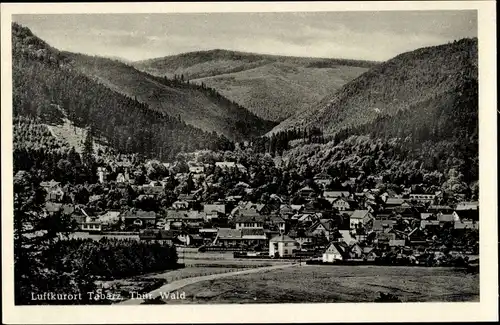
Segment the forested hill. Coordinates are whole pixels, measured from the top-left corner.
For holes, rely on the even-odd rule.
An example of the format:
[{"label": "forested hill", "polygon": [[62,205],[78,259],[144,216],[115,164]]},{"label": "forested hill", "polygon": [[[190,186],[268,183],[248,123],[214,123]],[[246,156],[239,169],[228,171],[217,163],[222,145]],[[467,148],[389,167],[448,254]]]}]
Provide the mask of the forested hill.
[{"label": "forested hill", "polygon": [[96,136],[106,138],[111,146],[123,152],[136,152],[165,159],[171,158],[181,151],[192,151],[197,149],[208,148],[227,150],[235,146],[228,139],[213,132],[205,132],[188,124],[177,118],[152,109],[146,104],[121,94],[82,74],[72,64],[72,60],[34,35],[29,29],[14,23],[12,27],[13,62],[13,116],[26,116],[39,119],[46,123],[60,123],[63,115],[68,117],[77,126],[84,127],[91,126]]},{"label": "forested hill", "polygon": [[281,121],[289,117],[298,111],[315,103],[325,96],[374,66],[376,62],[325,58],[310,58],[270,55],[222,50],[211,50],[186,53],[136,62],[133,65],[140,70],[161,77],[166,76],[171,78],[176,75],[181,76],[194,83],[207,85],[214,88],[228,98],[244,106],[257,115],[265,119],[276,121]]},{"label": "forested hill", "polygon": [[315,172],[326,172],[343,180],[360,174],[383,177],[387,181],[396,184],[424,184],[424,188],[430,193],[441,189],[449,193],[469,194],[478,190],[478,76],[477,39],[465,39],[449,44],[421,49],[400,55],[389,61],[371,69],[313,108],[284,122],[273,130],[272,135],[257,140],[257,146],[263,151],[282,156],[283,160],[299,166],[309,166]]},{"label": "forested hill", "polygon": [[236,141],[248,140],[252,137],[263,135],[274,127],[276,123],[261,119],[240,105],[227,99],[215,90],[208,87],[204,84],[192,84],[182,78],[159,78],[137,70],[131,66],[119,61],[96,56],[90,56],[79,54],[64,52],[65,57],[70,59],[72,66],[85,75],[102,83],[111,89],[136,99],[157,111],[166,113],[171,116],[178,117],[187,123],[207,132],[216,132]]},{"label": "forested hill", "polygon": [[[291,129],[295,127],[317,127],[322,129],[325,134],[334,134],[341,130],[346,130],[378,121],[383,128],[382,132],[389,133],[395,136],[407,133],[408,129],[416,130],[416,126],[427,125],[430,131],[441,132],[451,132],[457,128],[475,126],[477,118],[477,98],[473,90],[477,85],[478,72],[477,39],[463,39],[445,45],[423,48],[402,54],[386,62],[374,67],[349,83],[336,92],[331,94],[315,105],[286,120],[276,127],[273,132]],[[469,101],[469,105],[461,105],[465,101]],[[426,132],[419,128],[418,132]]]}]

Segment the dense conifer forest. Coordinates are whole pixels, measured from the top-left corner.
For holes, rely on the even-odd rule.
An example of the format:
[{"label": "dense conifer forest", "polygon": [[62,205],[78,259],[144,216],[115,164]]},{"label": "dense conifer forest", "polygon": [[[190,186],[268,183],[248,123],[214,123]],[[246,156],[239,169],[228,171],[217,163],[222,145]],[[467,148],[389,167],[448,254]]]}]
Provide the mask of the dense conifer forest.
[{"label": "dense conifer forest", "polygon": [[122,152],[139,152],[148,156],[158,156],[164,159],[172,158],[179,152],[206,148],[228,150],[234,146],[227,138],[216,134],[204,132],[185,123],[176,117],[152,110],[145,104],[117,93],[75,71],[60,52],[52,48],[35,36],[26,28],[13,24],[13,102],[14,116],[28,116],[40,118],[46,123],[56,123],[65,115],[77,126],[84,127],[91,125],[96,135],[107,138],[111,146]]}]

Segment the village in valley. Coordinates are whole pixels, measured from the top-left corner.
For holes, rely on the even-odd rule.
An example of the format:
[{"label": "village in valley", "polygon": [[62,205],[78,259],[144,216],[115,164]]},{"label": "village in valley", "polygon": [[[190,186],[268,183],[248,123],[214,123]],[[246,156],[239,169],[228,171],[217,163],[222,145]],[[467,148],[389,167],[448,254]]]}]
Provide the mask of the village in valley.
[{"label": "village in valley", "polygon": [[[69,185],[54,181],[45,181],[40,184],[46,191],[46,212],[51,213],[59,212],[70,216],[77,226],[70,238],[103,237],[134,238],[141,241],[166,243],[172,245],[197,248],[199,252],[214,251],[232,251],[235,257],[245,258],[300,259],[309,263],[352,263],[389,265],[462,266],[478,260],[479,205],[477,201],[465,201],[465,195],[448,198],[441,190],[433,193],[418,191],[419,186],[388,186],[379,178],[371,177],[374,188],[362,188],[358,185],[362,179],[362,175],[341,180],[333,178],[325,172],[316,173],[311,179],[304,178],[297,190],[285,195],[273,193],[266,183],[257,188],[250,184],[258,184],[262,166],[246,166],[238,162],[236,155],[226,154],[234,161],[215,161],[217,153],[203,151],[189,155],[183,153],[179,161],[164,163],[154,160],[139,161],[136,155],[117,155],[120,160],[102,160],[97,170],[97,184],[77,185],[77,191]],[[280,170],[275,166],[268,166],[269,169]]]},{"label": "village in valley", "polygon": [[[321,21],[325,32],[337,30],[336,20],[366,30],[354,53],[339,56],[289,52],[271,55],[259,47],[240,50],[209,41],[214,35],[224,42],[231,38],[223,33],[240,26],[241,19],[231,14],[175,15],[120,14],[106,19],[98,15],[17,15],[12,24],[12,123],[14,276],[15,305],[177,304],[479,301],[479,200],[479,188],[478,57],[477,18],[475,13],[442,13],[408,15],[407,33],[430,35],[426,30],[442,29],[443,39],[420,43],[406,42],[405,36],[393,44],[398,46],[380,58],[372,57],[372,47],[384,52],[393,39],[389,35],[370,45],[374,34],[383,36],[388,25],[399,35],[403,12],[342,12],[295,14],[290,13],[242,14],[255,24],[239,32],[261,43],[260,36],[274,30],[279,45],[284,34],[301,43],[292,47],[309,49],[310,34],[296,37],[297,26],[312,26]],[[96,48],[89,53],[62,44],[59,24],[85,39],[87,29],[103,30],[87,42]],[[136,35],[142,42],[127,45],[131,58],[109,56],[107,51],[123,52],[120,35]],[[177,48],[164,42],[187,31],[193,34],[192,48]],[[338,48],[329,36],[317,44]],[[275,26],[258,32],[253,30],[259,26]],[[425,24],[444,21],[441,27]],[[358,59],[358,51],[371,55]],[[148,44],[160,46],[155,53]],[[344,36],[345,45],[354,40]],[[139,58],[132,51],[144,52]]]}]

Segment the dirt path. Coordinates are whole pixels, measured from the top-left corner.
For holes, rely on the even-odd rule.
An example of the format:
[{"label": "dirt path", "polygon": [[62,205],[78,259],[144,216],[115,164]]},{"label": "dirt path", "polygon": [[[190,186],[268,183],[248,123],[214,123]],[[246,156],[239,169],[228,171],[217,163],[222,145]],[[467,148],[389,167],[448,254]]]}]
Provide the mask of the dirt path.
[{"label": "dirt path", "polygon": [[[224,273],[208,275],[182,279],[166,284],[161,287],[150,292],[149,293],[150,298],[153,299],[160,296],[160,292],[173,292],[185,286],[204,281],[212,280],[227,277],[238,275],[243,275],[248,274],[268,271],[278,269],[286,268],[299,265],[299,263],[291,263],[289,264],[277,265],[265,267],[255,268],[247,270]],[[142,299],[128,299],[130,300],[123,301],[117,304],[128,305],[138,305],[145,301]]]}]

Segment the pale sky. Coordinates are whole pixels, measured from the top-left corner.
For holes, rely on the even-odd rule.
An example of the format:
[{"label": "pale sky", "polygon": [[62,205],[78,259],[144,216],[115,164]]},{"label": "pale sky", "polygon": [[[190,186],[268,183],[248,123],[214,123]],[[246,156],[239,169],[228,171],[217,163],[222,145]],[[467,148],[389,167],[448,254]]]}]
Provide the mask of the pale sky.
[{"label": "pale sky", "polygon": [[401,53],[426,46],[437,45],[467,37],[477,37],[477,11],[427,11],[337,12],[277,13],[218,13],[196,14],[189,13],[165,14],[65,14],[39,15],[14,15],[13,20],[29,28],[37,35],[58,49],[95,55],[116,56],[131,60],[139,60],[201,50],[220,49],[283,55],[357,59],[381,61],[389,59]]}]

